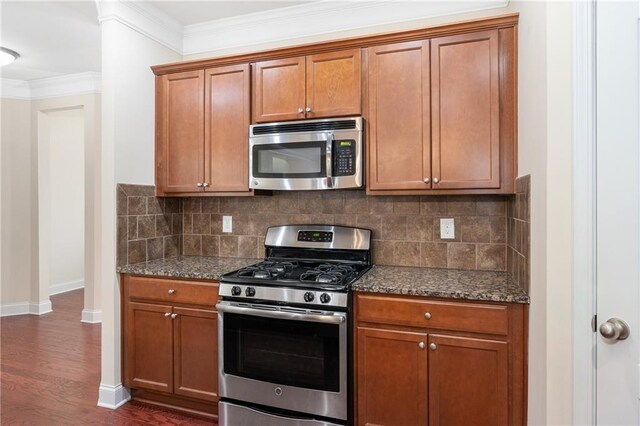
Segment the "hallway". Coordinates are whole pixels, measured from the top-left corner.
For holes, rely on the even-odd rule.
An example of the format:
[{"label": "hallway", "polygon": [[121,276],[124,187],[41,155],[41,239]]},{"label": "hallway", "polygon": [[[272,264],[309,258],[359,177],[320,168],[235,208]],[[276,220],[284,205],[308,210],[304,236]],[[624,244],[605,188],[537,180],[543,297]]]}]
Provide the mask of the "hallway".
[{"label": "hallway", "polygon": [[1,318],[0,323],[1,338],[0,355],[0,425],[23,424],[40,425],[211,425],[206,420],[135,403],[128,403],[116,410],[96,407],[100,377],[100,325],[80,323],[80,319],[83,303],[83,290],[76,290],[51,297],[54,312],[41,316],[26,315]]}]

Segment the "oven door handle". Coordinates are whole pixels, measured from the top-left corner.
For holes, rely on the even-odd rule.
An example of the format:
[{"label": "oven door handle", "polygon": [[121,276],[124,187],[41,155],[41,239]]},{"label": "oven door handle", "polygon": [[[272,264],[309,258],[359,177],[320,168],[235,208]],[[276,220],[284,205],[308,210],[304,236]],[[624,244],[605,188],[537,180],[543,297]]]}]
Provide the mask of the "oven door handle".
[{"label": "oven door handle", "polygon": [[331,315],[313,314],[305,314],[290,312],[285,312],[277,310],[266,310],[232,305],[227,302],[220,301],[216,306],[216,308],[219,312],[240,314],[252,316],[290,320],[298,320],[311,322],[335,324],[341,324],[345,322],[346,318],[346,314],[342,313],[336,313]]}]

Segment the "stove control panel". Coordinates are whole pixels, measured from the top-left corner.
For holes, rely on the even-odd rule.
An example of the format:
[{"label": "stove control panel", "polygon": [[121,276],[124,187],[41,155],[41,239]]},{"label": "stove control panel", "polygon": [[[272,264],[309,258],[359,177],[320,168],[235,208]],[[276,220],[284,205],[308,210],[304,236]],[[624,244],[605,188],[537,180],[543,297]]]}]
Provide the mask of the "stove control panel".
[{"label": "stove control panel", "polygon": [[297,241],[312,242],[333,242],[333,232],[319,231],[298,231]]},{"label": "stove control panel", "polygon": [[315,291],[307,289],[299,289],[282,287],[236,284],[221,282],[219,288],[219,294],[223,299],[242,300],[246,300],[267,301],[308,306],[339,307],[348,307],[348,292],[319,291]]}]

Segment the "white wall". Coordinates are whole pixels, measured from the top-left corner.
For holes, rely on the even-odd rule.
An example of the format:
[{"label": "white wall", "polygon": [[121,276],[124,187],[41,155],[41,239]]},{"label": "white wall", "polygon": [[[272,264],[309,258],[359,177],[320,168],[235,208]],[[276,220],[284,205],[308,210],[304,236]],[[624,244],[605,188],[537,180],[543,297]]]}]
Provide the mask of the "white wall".
[{"label": "white wall", "polygon": [[116,183],[154,184],[154,146],[155,80],[150,65],[179,61],[181,55],[167,48],[116,20],[109,19],[101,22],[102,42],[102,86],[103,90],[102,117],[103,131],[102,135],[101,210],[103,215],[100,229],[101,247],[101,273],[103,314],[102,337],[102,372],[99,405],[113,407],[121,402],[125,391],[121,388],[120,291],[116,275],[115,250],[116,224],[115,195]]},{"label": "white wall", "polygon": [[48,130],[48,157],[43,160],[50,162],[47,179],[50,196],[49,216],[51,225],[51,235],[49,247],[50,275],[50,288],[52,293],[62,290],[68,289],[69,285],[84,286],[84,202],[84,111],[80,108],[65,110],[53,111],[46,114],[49,123]]}]

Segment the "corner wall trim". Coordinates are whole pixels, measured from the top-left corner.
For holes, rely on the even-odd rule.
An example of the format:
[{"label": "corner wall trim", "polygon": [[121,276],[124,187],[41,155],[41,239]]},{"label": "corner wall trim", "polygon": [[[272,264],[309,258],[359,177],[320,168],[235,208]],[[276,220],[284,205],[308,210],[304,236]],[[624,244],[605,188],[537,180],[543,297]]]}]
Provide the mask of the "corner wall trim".
[{"label": "corner wall trim", "polygon": [[116,409],[129,401],[131,397],[129,389],[119,384],[114,386],[101,383],[99,389],[99,397],[97,406],[112,409]]},{"label": "corner wall trim", "polygon": [[50,286],[50,291],[49,295],[55,295],[79,289],[84,288],[84,280],[75,280],[77,281],[72,281],[64,283],[61,283]]},{"label": "corner wall trim", "polygon": [[100,310],[93,310],[83,309],[82,313],[81,322],[93,324],[102,322],[102,311]]},{"label": "corner wall trim", "polygon": [[29,302],[29,313],[33,315],[41,315],[46,314],[52,312],[52,306],[51,301],[48,299],[43,301],[37,302]]}]

